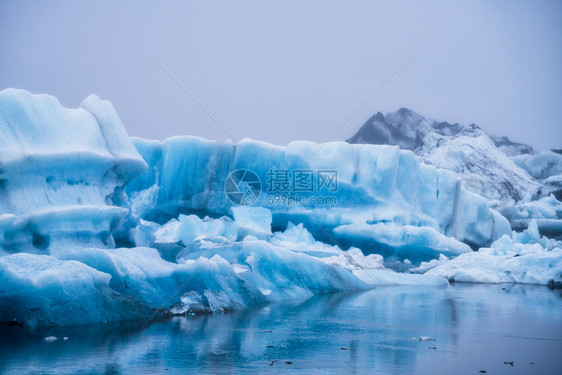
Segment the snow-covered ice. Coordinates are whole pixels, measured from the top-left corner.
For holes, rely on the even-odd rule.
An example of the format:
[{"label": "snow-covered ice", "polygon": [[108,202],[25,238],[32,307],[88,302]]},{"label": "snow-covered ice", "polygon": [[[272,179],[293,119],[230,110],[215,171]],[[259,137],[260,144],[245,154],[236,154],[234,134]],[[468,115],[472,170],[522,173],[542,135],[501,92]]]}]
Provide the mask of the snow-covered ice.
[{"label": "snow-covered ice", "polygon": [[532,221],[528,229],[521,233],[514,235],[513,239],[506,235],[493,243],[490,248],[481,248],[476,252],[467,253],[450,260],[446,258],[422,264],[417,271],[423,271],[430,269],[424,275],[432,275],[441,276],[453,281],[462,282],[495,283],[517,283],[545,285],[562,280],[562,242],[551,240],[540,236],[536,221]]},{"label": "snow-covered ice", "polygon": [[497,137],[487,134],[474,124],[467,126],[435,120],[422,116],[406,108],[384,115],[380,112],[370,118],[348,142],[353,143],[398,145],[401,149],[412,150],[427,163],[455,172],[464,181],[466,189],[491,199],[522,198],[523,191],[534,190],[539,186],[524,170],[515,164],[508,156],[527,154],[521,157],[526,158],[535,152],[531,146],[511,141],[506,137]]},{"label": "snow-covered ice", "polygon": [[533,201],[529,194],[522,200],[515,204],[513,216],[511,222],[514,229],[520,230],[528,227],[531,221],[535,221],[541,233],[553,237],[558,237],[562,236],[562,204],[553,194]]},{"label": "snow-covered ice", "polygon": [[534,191],[540,186],[529,174],[495,146],[494,142],[479,128],[475,126],[469,126],[455,136],[449,137],[433,133],[428,134],[423,140],[422,146],[416,152],[423,160],[435,166],[455,172],[463,181],[464,185],[468,190],[482,195],[490,199],[506,199],[510,198],[521,199],[525,193]]},{"label": "snow-covered ice", "polygon": [[551,176],[560,175],[562,174],[562,155],[551,151],[545,151],[535,155],[526,154],[524,155],[513,156],[512,159],[518,165],[527,170],[530,175],[538,179],[545,179]]}]

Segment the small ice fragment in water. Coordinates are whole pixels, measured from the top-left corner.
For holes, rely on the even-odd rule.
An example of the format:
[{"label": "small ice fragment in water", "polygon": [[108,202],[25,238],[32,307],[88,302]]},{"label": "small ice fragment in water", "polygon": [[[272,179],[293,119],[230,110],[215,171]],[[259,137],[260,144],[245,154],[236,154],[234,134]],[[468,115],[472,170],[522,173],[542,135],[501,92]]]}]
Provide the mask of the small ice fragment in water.
[{"label": "small ice fragment in water", "polygon": [[66,341],[70,338],[67,337],[63,337],[63,340]]},{"label": "small ice fragment in water", "polygon": [[259,289],[262,294],[267,296],[267,295],[271,294],[272,290],[264,288],[259,288]]},{"label": "small ice fragment in water", "polygon": [[57,340],[57,337],[55,336],[47,336],[49,337],[45,337],[44,340],[44,341],[48,342],[52,342]]},{"label": "small ice fragment in water", "polygon": [[421,336],[419,337],[412,337],[412,340],[417,341],[433,341],[435,340],[428,336]]}]

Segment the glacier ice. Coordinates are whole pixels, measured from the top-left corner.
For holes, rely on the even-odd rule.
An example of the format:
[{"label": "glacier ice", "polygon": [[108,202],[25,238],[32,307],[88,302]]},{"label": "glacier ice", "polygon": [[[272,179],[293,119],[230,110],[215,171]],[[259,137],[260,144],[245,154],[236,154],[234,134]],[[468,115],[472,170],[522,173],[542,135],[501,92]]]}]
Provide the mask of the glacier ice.
[{"label": "glacier ice", "polygon": [[533,221],[527,230],[514,236],[513,239],[505,235],[493,243],[490,248],[480,248],[478,252],[465,253],[453,259],[442,258],[437,261],[425,262],[417,269],[411,270],[421,272],[428,271],[424,275],[432,275],[444,277],[452,281],[463,282],[492,283],[519,283],[548,285],[549,283],[558,282],[562,277],[562,242],[548,239],[539,235],[537,224]]},{"label": "glacier ice", "polygon": [[487,134],[474,124],[465,127],[456,123],[440,122],[422,116],[403,107],[399,110],[384,115],[380,112],[370,118],[348,142],[363,144],[380,144],[397,145],[402,149],[412,150],[427,163],[453,171],[463,180],[467,189],[490,199],[522,198],[521,192],[536,189],[538,185],[526,172],[512,162],[508,156],[536,153],[530,145],[513,142],[506,137],[495,137]]},{"label": "glacier ice", "polygon": [[23,90],[7,89],[0,92],[0,244],[7,252],[28,251],[43,252],[51,245],[72,246],[89,243],[102,247],[113,245],[112,230],[128,211],[115,205],[124,201],[123,189],[128,182],[142,173],[147,166],[132,144],[111,104],[93,95],[89,96],[78,109],[65,109],[54,97],[47,95],[33,95]]},{"label": "glacier ice", "polygon": [[[246,169],[256,173],[264,187],[261,194],[252,207],[262,207],[271,210],[273,228],[286,228],[288,222],[302,223],[321,238],[338,226],[347,224],[384,223],[432,228],[444,235],[454,237],[473,246],[488,245],[498,237],[497,228],[505,228],[503,220],[489,210],[485,199],[464,189],[453,173],[422,164],[413,153],[389,146],[353,145],[342,142],[329,143],[321,147],[315,143],[300,141],[281,147],[247,139],[237,145],[228,141],[222,144],[193,137],[173,137],[161,142],[133,138],[134,144],[149,166],[146,172],[127,186],[128,205],[140,218],[162,224],[182,213],[204,212],[214,215],[230,215],[234,205],[227,197],[224,187],[228,174],[233,171]],[[306,204],[277,204],[271,201],[272,193],[267,191],[268,172],[274,170],[337,170],[337,190],[333,192],[324,190],[320,192],[324,196],[333,196],[338,202],[330,205]]]},{"label": "glacier ice", "polygon": [[491,199],[507,199],[511,198],[518,200],[522,198],[526,192],[533,192],[540,186],[531,176],[494,145],[493,141],[479,128],[473,125],[468,127],[453,137],[442,136],[435,133],[429,133],[423,140],[422,146],[416,152],[424,161],[432,165],[455,172],[463,181],[465,187],[469,190]]},{"label": "glacier ice", "polygon": [[551,151],[545,151],[535,155],[520,155],[512,157],[512,160],[518,165],[526,170],[532,176],[538,179],[545,179],[549,177],[562,174],[562,155]]},{"label": "glacier ice", "polygon": [[521,230],[528,227],[533,220],[542,234],[552,237],[558,237],[562,236],[562,203],[552,194],[537,200],[534,200],[528,195],[522,200],[515,204],[513,217],[511,221],[513,229],[517,230]]},{"label": "glacier ice", "polygon": [[111,275],[94,269],[81,262],[60,260],[51,256],[21,253],[0,256],[0,322],[12,321],[23,322],[28,325],[56,325],[90,323],[117,320],[137,319],[152,314],[147,306],[118,293],[110,287]]},{"label": "glacier ice", "polygon": [[514,219],[526,219],[530,218],[541,219],[562,219],[562,202],[558,201],[552,194],[550,196],[542,198],[538,200],[531,200],[530,196],[526,196],[523,200],[519,201],[515,206]]},{"label": "glacier ice", "polygon": [[444,236],[434,229],[429,227],[401,226],[391,223],[376,223],[374,224],[357,224],[337,226],[334,230],[334,236],[342,243],[353,243],[360,248],[367,249],[374,248],[386,258],[396,258],[400,260],[406,259],[417,262],[437,257],[441,254],[448,256],[453,256],[472,251],[470,247],[452,237]]},{"label": "glacier ice", "polygon": [[[311,142],[293,142],[284,148],[253,140],[219,143],[195,137],[173,137],[161,142],[128,137],[112,105],[92,94],[76,109],[64,109],[54,97],[10,89],[0,92],[0,296],[0,321],[18,321],[30,325],[57,325],[111,321],[201,312],[227,311],[267,302],[307,298],[316,293],[360,290],[388,285],[447,285],[447,279],[471,281],[544,283],[559,277],[560,242],[539,236],[540,220],[553,220],[552,209],[559,219],[557,201],[550,198],[513,206],[514,217],[543,215],[524,232],[512,234],[507,219],[488,206],[487,200],[466,190],[453,173],[424,164],[413,153],[390,146],[352,145],[338,141],[320,146]],[[327,205],[308,199],[318,192],[303,193],[304,203],[280,204],[267,189],[270,170],[337,171],[337,188],[325,187],[318,193],[335,198]],[[253,204],[246,206],[235,205],[226,194],[225,182],[230,172],[243,169],[251,170],[261,179],[262,192]],[[388,268],[389,260],[412,270],[401,273]],[[476,253],[470,249],[489,245]]]},{"label": "glacier ice", "polygon": [[272,235],[271,229],[272,217],[271,211],[269,209],[261,207],[237,206],[233,206],[231,209],[235,222],[238,228],[238,233],[240,238],[245,238],[248,234],[261,239],[266,239]]},{"label": "glacier ice", "polygon": [[223,237],[229,240],[235,240],[238,236],[238,227],[233,220],[226,216],[216,219],[212,219],[208,217],[201,219],[195,215],[181,215],[176,219],[172,219],[162,227],[158,228],[154,234],[155,243],[175,243],[180,241],[185,245],[189,245],[198,238],[203,237],[215,238],[216,237]]},{"label": "glacier ice", "polygon": [[114,249],[88,248],[57,250],[53,256],[22,253],[12,254],[0,258],[0,321],[16,321],[28,324],[58,325],[129,319],[158,316],[158,312],[174,313],[224,311],[244,308],[254,304],[296,298],[307,298],[318,292],[326,292],[363,290],[374,286],[402,284],[419,285],[444,285],[445,279],[433,276],[400,274],[382,267],[375,256],[364,257],[358,250],[351,253],[351,263],[344,258],[346,252],[340,250],[341,259],[320,258],[271,244],[248,235],[242,242],[217,243],[204,238],[199,239],[174,263],[163,260],[156,249],[139,247]]},{"label": "glacier ice", "polygon": [[562,200],[562,174],[559,175],[551,176],[547,178],[543,181],[541,186],[538,192],[537,192],[539,196],[543,197],[551,195],[551,194],[555,196],[558,200]]}]

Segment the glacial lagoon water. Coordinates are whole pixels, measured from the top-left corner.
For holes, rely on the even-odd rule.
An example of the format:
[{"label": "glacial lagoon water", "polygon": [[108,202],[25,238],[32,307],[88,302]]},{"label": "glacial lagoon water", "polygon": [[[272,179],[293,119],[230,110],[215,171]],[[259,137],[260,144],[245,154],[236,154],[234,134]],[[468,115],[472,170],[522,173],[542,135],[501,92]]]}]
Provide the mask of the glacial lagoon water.
[{"label": "glacial lagoon water", "polygon": [[[562,292],[541,286],[453,284],[447,287],[386,287],[360,293],[320,296],[304,301],[270,305],[232,313],[176,318],[162,321],[51,328],[27,332],[19,327],[4,327],[0,332],[0,374],[231,374],[472,374],[503,374],[560,374],[562,370]],[[49,343],[43,339],[54,335],[58,339]]]}]

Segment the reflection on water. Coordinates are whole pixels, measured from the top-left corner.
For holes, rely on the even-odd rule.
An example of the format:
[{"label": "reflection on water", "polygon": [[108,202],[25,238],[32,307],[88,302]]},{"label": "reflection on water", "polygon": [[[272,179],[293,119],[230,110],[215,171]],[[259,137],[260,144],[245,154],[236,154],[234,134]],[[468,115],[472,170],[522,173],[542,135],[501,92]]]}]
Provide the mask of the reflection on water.
[{"label": "reflection on water", "polygon": [[[308,374],[425,373],[456,373],[477,374],[482,370],[492,373],[526,374],[530,373],[557,374],[562,365],[562,295],[545,287],[482,285],[453,285],[448,287],[392,287],[355,294],[341,294],[317,297],[302,302],[271,305],[251,310],[227,314],[180,318],[153,323],[143,322],[58,328],[26,333],[20,328],[4,328],[0,333],[0,372],[9,374],[34,373],[178,374],[182,373],[217,374],[280,373],[287,372]],[[43,338],[51,335],[60,338],[53,342],[45,342]],[[411,340],[421,336],[429,336],[431,341]]]}]

